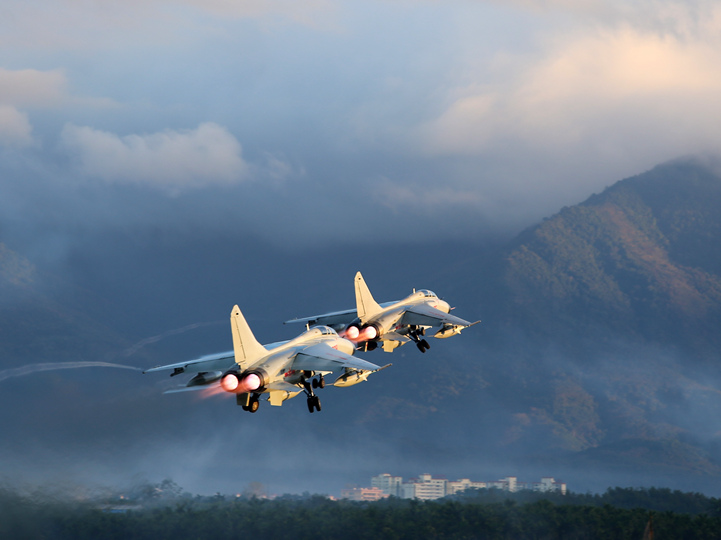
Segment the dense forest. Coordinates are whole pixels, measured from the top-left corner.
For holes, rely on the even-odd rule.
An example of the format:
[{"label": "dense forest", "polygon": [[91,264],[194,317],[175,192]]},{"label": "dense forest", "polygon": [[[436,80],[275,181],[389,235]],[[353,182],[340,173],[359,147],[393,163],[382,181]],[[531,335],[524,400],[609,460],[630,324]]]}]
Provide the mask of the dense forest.
[{"label": "dense forest", "polygon": [[164,490],[149,485],[134,498],[87,499],[71,501],[19,494],[7,489],[0,490],[0,538],[90,539],[237,538],[243,536],[270,538],[384,538],[563,539],[721,538],[721,501],[700,494],[660,489],[611,488],[605,494],[542,494],[531,492],[507,493],[492,489],[472,491],[437,501],[405,500],[394,498],[373,502],[336,501],[320,495],[284,496],[270,500],[251,496],[193,496],[182,492],[166,481]]}]

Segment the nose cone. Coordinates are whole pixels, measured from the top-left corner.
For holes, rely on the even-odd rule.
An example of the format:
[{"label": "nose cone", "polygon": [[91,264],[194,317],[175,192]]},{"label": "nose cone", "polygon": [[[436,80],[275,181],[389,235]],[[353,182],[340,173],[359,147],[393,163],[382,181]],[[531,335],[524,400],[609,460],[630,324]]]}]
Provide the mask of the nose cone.
[{"label": "nose cone", "polygon": [[443,300],[439,300],[438,305],[438,309],[446,313],[450,313],[450,307],[449,303]]}]

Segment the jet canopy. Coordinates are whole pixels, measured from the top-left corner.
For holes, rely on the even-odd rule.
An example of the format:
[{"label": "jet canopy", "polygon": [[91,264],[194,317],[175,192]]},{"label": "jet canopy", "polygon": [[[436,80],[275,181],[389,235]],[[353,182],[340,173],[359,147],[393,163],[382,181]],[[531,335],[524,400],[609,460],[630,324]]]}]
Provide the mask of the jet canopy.
[{"label": "jet canopy", "polygon": [[424,297],[431,298],[437,298],[437,295],[433,292],[429,290],[426,289],[422,289],[418,291],[419,293],[423,294]]},{"label": "jet canopy", "polygon": [[310,331],[315,333],[318,334],[326,336],[327,335],[337,335],[337,332],[333,329],[331,327],[322,325],[318,325],[311,328]]}]

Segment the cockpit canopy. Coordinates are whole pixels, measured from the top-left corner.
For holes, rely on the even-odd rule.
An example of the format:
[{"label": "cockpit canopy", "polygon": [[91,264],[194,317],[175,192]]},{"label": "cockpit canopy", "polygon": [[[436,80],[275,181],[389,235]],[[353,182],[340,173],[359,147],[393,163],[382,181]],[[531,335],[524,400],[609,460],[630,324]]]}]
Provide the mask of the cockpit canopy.
[{"label": "cockpit canopy", "polygon": [[423,294],[425,297],[430,298],[437,298],[437,295],[433,292],[429,290],[423,289],[422,289],[418,291],[418,292]]},{"label": "cockpit canopy", "polygon": [[330,327],[322,325],[318,325],[311,328],[311,330],[317,330],[320,334],[325,336],[328,335],[337,335],[336,331]]}]

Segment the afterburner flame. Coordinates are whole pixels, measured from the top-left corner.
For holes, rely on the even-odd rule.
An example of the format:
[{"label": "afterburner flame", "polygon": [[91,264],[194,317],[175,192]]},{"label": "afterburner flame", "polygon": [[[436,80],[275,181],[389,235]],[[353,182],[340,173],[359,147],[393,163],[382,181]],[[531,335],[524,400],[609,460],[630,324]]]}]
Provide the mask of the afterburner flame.
[{"label": "afterburner flame", "polygon": [[251,373],[245,377],[242,381],[242,385],[245,392],[253,391],[258,389],[261,385],[261,381],[257,374]]},{"label": "afterburner flame", "polygon": [[227,393],[222,386],[223,385],[219,382],[202,389],[199,393],[200,397],[205,398],[209,398],[213,396],[220,395],[227,395]]},{"label": "afterburner flame", "polygon": [[238,377],[234,374],[231,373],[224,376],[221,380],[221,387],[227,392],[235,392],[239,385],[239,381]]},{"label": "afterburner flame", "polygon": [[377,336],[377,332],[376,328],[372,326],[367,326],[360,334],[360,338],[363,340],[371,340],[376,338]]},{"label": "afterburner flame", "polygon": [[225,392],[236,393],[236,394],[256,391],[261,385],[261,379],[257,374],[251,373],[240,379],[237,374],[229,373],[221,379],[220,385]]},{"label": "afterburner flame", "polygon": [[354,326],[349,326],[346,330],[344,336],[346,339],[353,340],[357,339],[360,333],[358,327]]}]

